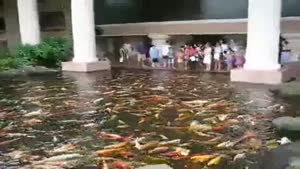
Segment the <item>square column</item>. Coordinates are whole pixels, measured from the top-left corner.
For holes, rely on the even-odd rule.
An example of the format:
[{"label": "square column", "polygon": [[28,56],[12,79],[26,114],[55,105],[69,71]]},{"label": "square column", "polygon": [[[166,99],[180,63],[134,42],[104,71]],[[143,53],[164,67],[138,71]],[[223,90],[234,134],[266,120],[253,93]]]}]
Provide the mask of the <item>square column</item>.
[{"label": "square column", "polygon": [[254,83],[273,84],[277,84],[283,81],[282,73],[280,64],[278,63],[279,53],[280,31],[282,0],[249,0],[248,15],[248,34],[247,41],[246,62],[243,69],[236,69],[231,71],[231,80],[233,81]]},{"label": "square column", "polygon": [[[167,42],[170,38],[170,36],[165,34],[156,34],[152,33],[154,34],[149,34],[148,36],[151,40],[152,45],[153,45],[160,49],[161,52],[163,47],[163,46],[167,44]],[[161,56],[162,58],[162,53]]]},{"label": "square column", "polygon": [[40,27],[39,22],[38,11],[37,0],[19,0],[17,1],[18,11],[19,23],[21,40],[22,44],[24,44],[35,45],[40,43]]},{"label": "square column", "polygon": [[95,32],[94,9],[94,0],[71,0],[72,25],[73,43],[74,57],[72,62],[66,62],[62,63],[62,71],[88,72],[110,69],[110,63],[107,61],[98,61],[98,58],[96,56],[96,37]]},{"label": "square column", "polygon": [[169,35],[161,34],[149,34],[148,37],[152,40],[152,44],[158,47],[163,45],[167,44],[167,42],[170,37]]}]

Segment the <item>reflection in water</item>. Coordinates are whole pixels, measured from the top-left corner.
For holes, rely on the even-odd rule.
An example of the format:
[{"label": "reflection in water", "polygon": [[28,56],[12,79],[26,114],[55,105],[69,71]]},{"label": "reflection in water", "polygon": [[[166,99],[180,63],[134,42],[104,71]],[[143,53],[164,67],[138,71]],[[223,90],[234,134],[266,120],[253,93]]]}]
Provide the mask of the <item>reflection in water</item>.
[{"label": "reflection in water", "polygon": [[92,74],[79,73],[65,72],[63,73],[64,77],[72,79],[73,82],[74,80],[74,85],[75,83],[77,87],[77,91],[95,91],[94,86],[96,82],[96,76]]},{"label": "reflection in water", "polygon": [[[202,161],[198,154],[217,155],[215,165],[221,168],[234,168],[241,169],[249,164],[238,167],[232,162],[233,156],[245,152],[251,157],[266,149],[268,141],[276,138],[270,123],[271,119],[277,116],[276,110],[278,103],[269,94],[266,87],[252,88],[245,86],[233,85],[229,83],[228,76],[222,75],[200,74],[196,73],[192,74],[164,71],[135,71],[113,70],[89,74],[69,73],[55,76],[6,79],[0,80],[0,168],[25,166],[30,168],[39,164],[50,165],[60,164],[59,168],[83,168],[96,165],[95,151],[107,148],[121,146],[121,149],[113,149],[113,153],[105,151],[97,151],[100,156],[114,157],[113,161],[107,161],[108,165],[114,165],[114,160],[136,167],[147,164],[164,163],[171,165],[175,169],[198,169],[208,165],[210,159]],[[72,161],[61,155],[72,155]],[[131,144],[125,140],[130,140]],[[49,163],[52,159],[54,163]]]}]

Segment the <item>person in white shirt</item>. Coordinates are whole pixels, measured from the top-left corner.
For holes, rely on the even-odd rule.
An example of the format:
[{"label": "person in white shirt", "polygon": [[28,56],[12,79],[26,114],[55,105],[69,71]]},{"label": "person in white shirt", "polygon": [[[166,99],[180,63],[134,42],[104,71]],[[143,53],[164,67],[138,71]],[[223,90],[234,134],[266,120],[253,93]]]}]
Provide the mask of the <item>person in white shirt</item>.
[{"label": "person in white shirt", "polygon": [[163,67],[167,67],[169,58],[169,51],[171,46],[169,44],[165,44],[161,46],[161,50],[163,61]]},{"label": "person in white shirt", "polygon": [[168,61],[168,66],[173,69],[175,69],[175,64],[174,66],[175,61],[174,60],[175,54],[174,50],[172,46],[170,46],[169,49],[168,58],[169,56]]},{"label": "person in white shirt", "polygon": [[221,63],[222,48],[220,44],[218,43],[216,43],[216,46],[214,48],[214,69],[218,71],[222,70],[221,69],[221,65],[222,61]]},{"label": "person in white shirt", "polygon": [[212,54],[212,49],[209,43],[207,43],[204,50],[204,61],[203,61],[206,67],[206,71],[210,71],[211,70]]}]

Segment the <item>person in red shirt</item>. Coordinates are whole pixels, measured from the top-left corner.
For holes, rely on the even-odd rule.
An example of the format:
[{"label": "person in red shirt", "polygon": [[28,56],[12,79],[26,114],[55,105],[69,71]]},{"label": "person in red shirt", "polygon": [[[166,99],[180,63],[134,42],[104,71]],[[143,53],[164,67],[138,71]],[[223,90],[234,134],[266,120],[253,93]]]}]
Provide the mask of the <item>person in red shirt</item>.
[{"label": "person in red shirt", "polygon": [[189,64],[190,68],[194,70],[195,69],[197,68],[195,67],[197,62],[197,56],[196,58],[197,53],[196,49],[192,46],[189,46],[188,51],[187,49],[187,53],[189,58]]},{"label": "person in red shirt", "polygon": [[196,51],[192,46],[188,46],[190,47],[187,49],[187,54],[190,59],[191,57],[196,55]]}]

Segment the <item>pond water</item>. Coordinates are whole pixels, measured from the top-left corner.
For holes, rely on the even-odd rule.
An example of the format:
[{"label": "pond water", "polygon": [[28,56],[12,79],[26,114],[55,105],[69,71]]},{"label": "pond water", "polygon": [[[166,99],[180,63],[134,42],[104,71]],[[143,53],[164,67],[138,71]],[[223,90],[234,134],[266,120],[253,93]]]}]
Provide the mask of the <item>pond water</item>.
[{"label": "pond water", "polygon": [[280,100],[274,99],[265,86],[257,87],[230,84],[228,75],[196,74],[165,71],[143,71],[111,70],[113,71],[88,74],[74,74],[70,73],[7,79],[0,80],[0,168],[95,168],[104,169],[111,168],[122,169],[135,168],[151,164],[167,164],[175,169],[223,168],[231,168],[242,169],[257,164],[256,156],[277,146],[276,139],[278,139],[271,126],[272,119],[285,112],[287,105]]}]

